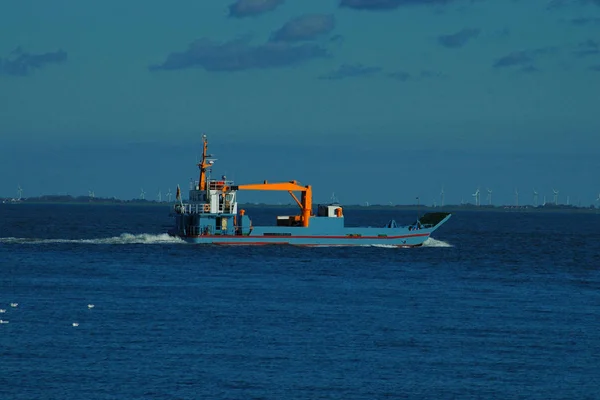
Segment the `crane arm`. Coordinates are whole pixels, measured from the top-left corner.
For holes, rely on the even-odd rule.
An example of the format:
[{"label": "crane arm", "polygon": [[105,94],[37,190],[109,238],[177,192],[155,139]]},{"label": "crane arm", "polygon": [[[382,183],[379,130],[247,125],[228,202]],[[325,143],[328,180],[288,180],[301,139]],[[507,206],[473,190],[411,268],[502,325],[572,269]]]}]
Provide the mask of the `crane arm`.
[{"label": "crane arm", "polygon": [[305,192],[310,190],[310,186],[305,186],[299,185],[297,181],[293,180],[293,181],[286,182],[270,183],[266,181],[260,184],[248,184],[244,185],[232,186],[232,189],[245,190],[256,190],[279,191],[298,191]]},{"label": "crane arm", "polygon": [[[312,189],[310,185],[305,186],[299,185],[297,181],[293,180],[288,182],[269,183],[265,181],[261,184],[255,184],[237,185],[231,186],[230,190],[246,190],[269,191],[288,191],[300,208],[302,212],[302,218],[303,226],[307,227],[308,225],[309,219],[312,214]],[[298,191],[302,192],[301,200],[299,201],[293,192]],[[223,188],[224,192],[230,188]]]}]

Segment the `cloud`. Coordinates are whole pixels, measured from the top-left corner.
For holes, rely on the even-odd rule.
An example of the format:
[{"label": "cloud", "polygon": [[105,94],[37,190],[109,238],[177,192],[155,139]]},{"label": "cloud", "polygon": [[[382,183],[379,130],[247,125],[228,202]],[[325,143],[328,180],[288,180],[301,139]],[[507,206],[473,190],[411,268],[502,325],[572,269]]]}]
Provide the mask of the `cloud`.
[{"label": "cloud", "polygon": [[405,82],[411,79],[411,74],[407,72],[403,71],[396,71],[398,72],[389,73],[386,75],[390,78],[400,81]]},{"label": "cloud", "polygon": [[550,0],[547,5],[546,9],[553,9],[565,7],[570,6],[574,6],[593,5],[600,6],[600,0]]},{"label": "cloud", "polygon": [[594,71],[599,72],[600,72],[600,64],[592,66],[591,65],[590,70]]},{"label": "cloud", "polygon": [[341,44],[344,42],[344,38],[342,35],[336,34],[337,35],[334,35],[328,40],[333,43]]},{"label": "cloud", "polygon": [[223,43],[217,43],[205,38],[192,42],[184,52],[171,52],[162,64],[149,66],[150,71],[163,70],[176,70],[190,68],[202,68],[208,71],[236,71],[252,69],[262,69],[284,67],[295,65],[314,59],[329,57],[329,52],[324,48],[311,44],[293,45],[281,42],[256,45],[251,45],[248,39],[239,39]]},{"label": "cloud", "polygon": [[600,25],[600,18],[593,18],[581,17],[579,18],[574,18],[570,20],[571,24],[579,26],[592,25]]},{"label": "cloud", "polygon": [[50,64],[59,64],[65,62],[67,59],[67,53],[62,50],[38,54],[33,54],[23,51],[21,47],[18,47],[10,53],[8,58],[4,59],[0,58],[0,73],[16,76],[26,76],[36,69],[40,69]]},{"label": "cloud", "polygon": [[312,40],[321,35],[331,32],[335,26],[335,21],[333,15],[312,14],[308,14],[292,19],[271,35],[271,41],[295,42],[299,41]]},{"label": "cloud", "polygon": [[275,9],[282,4],[283,4],[284,0],[238,0],[229,6],[229,17],[239,18],[255,16],[271,11]]},{"label": "cloud", "polygon": [[419,75],[419,76],[421,79],[440,78],[444,77],[444,74],[438,71],[424,70],[422,70]]},{"label": "cloud", "polygon": [[340,7],[349,8],[359,10],[392,10],[403,6],[426,5],[445,5],[456,0],[340,0]]},{"label": "cloud", "polygon": [[343,64],[336,70],[324,75],[320,76],[319,79],[324,80],[338,80],[347,78],[351,78],[372,76],[379,73],[383,69],[379,67],[371,67],[365,66],[361,64]]},{"label": "cloud", "polygon": [[553,53],[557,50],[555,47],[544,47],[546,48],[541,48],[529,50],[512,52],[496,60],[493,65],[494,68],[503,68],[517,66],[531,66],[538,56]]},{"label": "cloud", "polygon": [[600,55],[600,43],[594,40],[590,39],[579,43],[578,47],[573,52],[574,55],[578,57],[583,57],[596,55]]},{"label": "cloud", "polygon": [[532,56],[526,51],[516,51],[509,54],[498,59],[494,64],[494,68],[510,67],[511,66],[528,64],[534,61]]},{"label": "cloud", "polygon": [[491,36],[495,38],[505,38],[510,36],[511,34],[510,29],[505,27],[501,29],[494,32],[493,32]]},{"label": "cloud", "polygon": [[537,73],[541,71],[536,67],[532,65],[526,65],[520,69],[520,72],[527,73]]},{"label": "cloud", "polygon": [[439,36],[438,39],[439,44],[445,47],[452,48],[457,48],[466,45],[469,40],[477,37],[480,33],[480,29],[474,28],[465,28],[453,34]]},{"label": "cloud", "polygon": [[387,74],[387,77],[396,80],[403,82],[412,81],[420,81],[429,79],[442,78],[446,76],[443,73],[430,70],[422,70],[416,74],[412,74],[408,72],[404,71],[398,71]]}]

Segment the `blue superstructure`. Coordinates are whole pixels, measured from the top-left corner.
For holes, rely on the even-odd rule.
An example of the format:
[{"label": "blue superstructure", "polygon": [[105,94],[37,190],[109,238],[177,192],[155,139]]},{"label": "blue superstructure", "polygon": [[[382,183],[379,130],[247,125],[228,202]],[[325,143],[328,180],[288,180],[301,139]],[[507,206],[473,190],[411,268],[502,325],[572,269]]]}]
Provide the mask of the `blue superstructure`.
[{"label": "blue superstructure", "polygon": [[[419,218],[414,224],[407,226],[399,226],[392,220],[383,227],[345,227],[342,205],[335,203],[318,206],[315,215],[312,204],[312,190],[310,186],[303,186],[294,181],[275,183],[263,182],[262,184],[236,185],[224,176],[220,179],[210,178],[210,172],[214,161],[207,153],[207,139],[203,136],[204,147],[202,162],[198,164],[200,171],[200,181],[190,183],[189,200],[186,204],[181,200],[181,190],[177,188],[177,199],[174,207],[175,225],[168,233],[195,244],[248,245],[286,244],[304,246],[346,246],[375,245],[403,247],[419,246],[440,226],[450,218],[451,214],[442,212],[428,213]],[[237,195],[238,190],[267,190],[288,191],[300,207],[300,215],[278,216],[274,226],[253,226],[251,220],[244,210],[238,210]],[[301,201],[294,195],[294,191],[301,192]]]}]

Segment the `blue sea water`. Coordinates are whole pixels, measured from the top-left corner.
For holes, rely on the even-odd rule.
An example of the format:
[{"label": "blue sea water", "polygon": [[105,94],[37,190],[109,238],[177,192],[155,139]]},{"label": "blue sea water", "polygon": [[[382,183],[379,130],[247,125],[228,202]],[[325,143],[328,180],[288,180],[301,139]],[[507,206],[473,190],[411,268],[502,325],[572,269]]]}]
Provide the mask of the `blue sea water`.
[{"label": "blue sea water", "polygon": [[[511,212],[458,212],[423,247],[414,249],[373,248],[207,247],[186,244],[163,235],[170,223],[168,207],[134,206],[0,204],[0,310],[0,319],[7,323],[0,324],[0,399],[310,399],[457,398],[598,399],[600,389],[600,215]],[[414,213],[386,210],[346,210],[345,215],[349,225],[384,225],[391,217],[408,224],[414,221]],[[280,210],[247,209],[256,224],[269,223]]]}]

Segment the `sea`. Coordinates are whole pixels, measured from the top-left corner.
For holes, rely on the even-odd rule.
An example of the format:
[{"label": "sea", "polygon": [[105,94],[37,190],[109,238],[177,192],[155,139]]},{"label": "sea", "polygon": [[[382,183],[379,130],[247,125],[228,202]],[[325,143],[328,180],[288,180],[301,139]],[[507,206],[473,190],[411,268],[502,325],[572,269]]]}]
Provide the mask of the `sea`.
[{"label": "sea", "polygon": [[[171,223],[169,206],[25,203],[0,205],[0,399],[546,399],[600,399],[600,213],[570,213],[458,211],[420,248],[405,249],[381,247],[307,248],[284,246],[246,247],[203,246],[184,243],[165,234]],[[347,225],[382,226],[391,219],[403,224],[415,222],[416,211],[362,209],[344,211]],[[255,225],[273,223],[276,215],[297,210],[247,208]]]}]

